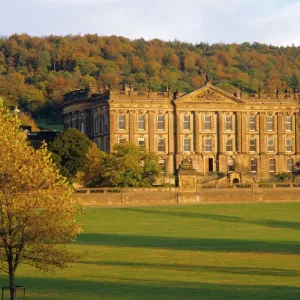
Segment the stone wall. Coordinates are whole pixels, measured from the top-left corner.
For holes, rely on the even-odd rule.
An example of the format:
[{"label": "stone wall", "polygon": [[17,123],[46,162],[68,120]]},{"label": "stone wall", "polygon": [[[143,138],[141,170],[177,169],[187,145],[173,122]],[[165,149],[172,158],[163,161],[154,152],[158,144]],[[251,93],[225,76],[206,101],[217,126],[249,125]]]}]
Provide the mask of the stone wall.
[{"label": "stone wall", "polygon": [[300,183],[265,183],[263,184],[248,184],[231,186],[215,185],[200,185],[197,192],[181,192],[176,188],[129,188],[123,189],[119,188],[107,189],[83,189],[77,190],[77,195],[82,198],[84,205],[141,205],[145,204],[149,205],[156,204],[195,204],[224,203],[265,202],[272,202],[289,201],[293,202],[300,201]]}]

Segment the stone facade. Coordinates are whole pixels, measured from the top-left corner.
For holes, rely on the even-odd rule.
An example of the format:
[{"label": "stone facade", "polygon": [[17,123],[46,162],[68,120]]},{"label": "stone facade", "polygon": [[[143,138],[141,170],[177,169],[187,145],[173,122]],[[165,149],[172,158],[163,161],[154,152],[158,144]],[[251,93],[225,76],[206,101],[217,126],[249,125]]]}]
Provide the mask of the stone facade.
[{"label": "stone facade", "polygon": [[74,91],[64,95],[64,101],[62,105],[62,112],[65,128],[74,127],[87,134],[98,146],[102,150],[107,152],[112,151],[115,144],[127,141],[146,147],[150,151],[158,155],[167,175],[176,173],[182,160],[188,157],[192,161],[192,165],[198,175],[207,176],[211,174],[227,174],[234,171],[258,180],[267,179],[280,172],[292,173],[296,163],[300,161],[300,142],[299,97],[298,93],[290,94],[271,94],[267,95],[247,94],[232,95],[208,83],[203,87],[189,94],[138,92],[130,90],[120,92],[108,91],[102,93],[91,88]]}]

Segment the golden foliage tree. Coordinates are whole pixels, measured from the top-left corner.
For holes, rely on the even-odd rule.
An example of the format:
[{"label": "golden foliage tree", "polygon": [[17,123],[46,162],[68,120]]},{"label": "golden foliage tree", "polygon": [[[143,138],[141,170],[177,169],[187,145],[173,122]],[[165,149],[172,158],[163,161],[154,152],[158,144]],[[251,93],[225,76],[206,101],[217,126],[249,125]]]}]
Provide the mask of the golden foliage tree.
[{"label": "golden foliage tree", "polygon": [[9,274],[10,299],[15,300],[15,273],[20,263],[32,265],[39,269],[46,271],[55,267],[62,268],[66,267],[67,262],[74,259],[75,255],[68,251],[65,244],[75,239],[81,228],[80,222],[75,219],[80,210],[80,205],[72,196],[72,189],[66,182],[52,162],[49,153],[45,147],[36,151],[27,144],[25,132],[20,131],[19,127],[20,123],[16,115],[9,112],[0,104],[0,222],[0,269]]}]

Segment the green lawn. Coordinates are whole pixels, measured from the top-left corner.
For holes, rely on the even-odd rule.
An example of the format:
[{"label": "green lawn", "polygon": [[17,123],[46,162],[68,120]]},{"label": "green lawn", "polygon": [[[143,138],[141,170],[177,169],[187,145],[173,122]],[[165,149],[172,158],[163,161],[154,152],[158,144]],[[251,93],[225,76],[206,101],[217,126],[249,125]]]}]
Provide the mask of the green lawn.
[{"label": "green lawn", "polygon": [[[244,204],[237,205],[167,206],[162,207],[94,208],[86,209],[84,217],[84,230],[73,249],[82,254],[82,258],[68,269],[47,273],[40,272],[30,267],[21,267],[17,274],[17,283],[26,286],[29,299],[62,299],[66,300],[93,299],[231,299],[247,300],[262,299],[300,299],[300,204]],[[0,284],[7,284],[6,276],[1,274]]]}]

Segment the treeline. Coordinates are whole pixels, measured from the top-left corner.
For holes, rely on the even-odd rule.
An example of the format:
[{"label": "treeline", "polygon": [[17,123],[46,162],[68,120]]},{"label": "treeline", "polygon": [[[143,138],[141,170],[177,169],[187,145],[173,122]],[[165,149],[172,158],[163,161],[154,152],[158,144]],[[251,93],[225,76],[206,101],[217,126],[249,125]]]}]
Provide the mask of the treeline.
[{"label": "treeline", "polygon": [[103,86],[109,84],[115,89],[121,89],[127,84],[138,90],[149,90],[158,91],[168,89],[189,92],[204,85],[206,73],[215,85],[230,92],[234,91],[238,88],[243,88],[248,92],[255,92],[260,85],[263,92],[271,93],[278,87],[282,89],[299,87],[300,67],[300,47],[291,46],[285,47],[277,47],[258,43],[228,44],[211,44],[201,43],[196,45],[175,41],[163,41],[156,39],[148,41],[141,39],[131,40],[123,37],[90,35],[33,37],[25,34],[15,35],[0,38],[0,93],[4,98],[7,104],[11,106],[18,104],[21,109],[36,114],[43,114],[58,106],[61,102],[63,94],[73,89],[85,87],[90,84]]}]

